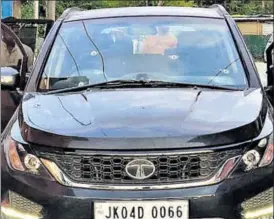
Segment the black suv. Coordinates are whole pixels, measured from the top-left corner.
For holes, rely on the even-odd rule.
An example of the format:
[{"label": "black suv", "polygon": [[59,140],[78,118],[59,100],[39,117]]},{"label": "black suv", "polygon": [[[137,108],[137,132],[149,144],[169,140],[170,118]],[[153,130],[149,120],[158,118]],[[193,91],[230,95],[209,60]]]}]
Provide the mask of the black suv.
[{"label": "black suv", "polygon": [[[2,134],[1,146],[2,192],[1,212],[4,218],[97,219],[167,219],[220,218],[231,219],[252,217],[252,212],[242,212],[240,203],[273,186],[272,166],[273,158],[273,114],[272,101],[273,70],[271,54],[273,43],[268,50],[268,86],[263,89],[252,58],[234,21],[223,7],[216,5],[208,9],[193,8],[158,7],[102,9],[87,11],[69,9],[56,21],[44,43],[27,84],[20,104]],[[25,71],[17,72],[10,68],[2,68],[1,84],[6,90],[25,87]]]}]

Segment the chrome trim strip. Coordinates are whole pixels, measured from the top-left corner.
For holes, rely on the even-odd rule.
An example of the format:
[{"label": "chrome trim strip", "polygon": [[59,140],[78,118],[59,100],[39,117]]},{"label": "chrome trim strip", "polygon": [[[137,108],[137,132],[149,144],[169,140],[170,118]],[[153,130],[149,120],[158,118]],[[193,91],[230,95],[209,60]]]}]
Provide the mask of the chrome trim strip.
[{"label": "chrome trim strip", "polygon": [[[133,154],[131,153],[133,152],[128,152],[128,153],[123,151],[119,152],[110,151],[102,152],[93,152],[81,150],[82,151],[77,151],[77,155],[89,155],[108,156],[110,157],[115,156],[136,157],[141,156],[146,156],[151,157],[155,156],[168,155],[181,155],[185,154],[202,153],[212,153],[215,151],[210,149],[202,150],[198,149],[200,150],[191,150],[184,151],[180,150],[180,151],[164,152],[166,151],[158,152],[153,151],[141,152],[137,152]],[[73,152],[66,152],[63,154],[68,155],[75,155],[75,153]]]},{"label": "chrome trim strip", "polygon": [[[75,182],[69,179],[63,171],[53,162],[43,158],[40,158],[42,162],[48,170],[53,176],[56,180],[58,182],[62,185],[70,187],[85,188],[91,189],[106,190],[154,190],[173,189],[186,188],[190,187],[203,186],[215,184],[220,182],[228,176],[234,168],[238,162],[241,155],[228,159],[216,173],[214,176],[209,179],[201,181],[194,182],[180,183],[170,184],[148,185],[111,185],[93,184],[81,183]],[[232,165],[225,175],[222,174],[228,164]]]},{"label": "chrome trim strip", "polygon": [[[133,151],[128,151],[120,150],[122,151],[113,150],[115,151],[107,150],[101,150],[101,151],[82,149],[81,150],[77,149],[76,149],[72,152],[64,151],[60,151],[60,154],[65,155],[83,155],[88,156],[86,155],[107,156],[127,156],[131,157],[142,156],[149,156],[174,155],[180,155],[198,153],[210,153],[222,151],[227,150],[240,150],[244,151],[242,146],[244,146],[252,141],[245,141],[247,142],[243,142],[231,145],[220,146],[216,146],[208,148],[198,148],[193,147],[185,148],[176,148],[172,150],[162,149],[156,150],[150,149],[146,151],[134,151],[134,153],[131,152]],[[40,151],[38,148],[36,151],[38,154],[42,152],[51,153],[53,152],[49,151]],[[54,153],[58,153],[57,151],[59,150],[54,150]]]}]

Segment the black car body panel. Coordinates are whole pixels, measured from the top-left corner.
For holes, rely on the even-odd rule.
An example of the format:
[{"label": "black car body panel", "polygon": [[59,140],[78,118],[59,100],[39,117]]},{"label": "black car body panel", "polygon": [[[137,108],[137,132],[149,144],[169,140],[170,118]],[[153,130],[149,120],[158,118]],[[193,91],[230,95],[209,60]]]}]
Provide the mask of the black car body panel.
[{"label": "black car body panel", "polygon": [[[46,95],[35,93],[27,93],[23,98],[20,114],[23,128],[21,132],[25,141],[42,145],[76,148],[131,150],[135,148],[142,149],[164,149],[168,143],[170,149],[175,148],[203,147],[238,143],[252,139],[258,136],[265,121],[267,110],[267,104],[264,100],[260,89],[254,90],[250,92],[244,91],[233,92],[229,91],[177,89],[147,89],[96,90],[82,93]],[[69,140],[60,145],[59,141],[62,137]]]}]

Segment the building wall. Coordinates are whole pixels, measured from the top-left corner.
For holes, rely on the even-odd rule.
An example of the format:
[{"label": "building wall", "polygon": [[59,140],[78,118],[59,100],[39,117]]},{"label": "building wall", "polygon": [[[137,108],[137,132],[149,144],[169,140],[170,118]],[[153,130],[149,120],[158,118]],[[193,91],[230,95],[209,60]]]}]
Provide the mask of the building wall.
[{"label": "building wall", "polygon": [[262,23],[254,22],[239,22],[237,23],[240,30],[243,35],[261,35],[262,33]]},{"label": "building wall", "polygon": [[246,22],[242,22],[238,21],[237,24],[243,35],[268,35],[272,33],[273,31],[273,22],[268,21],[264,22],[258,22],[254,21]]},{"label": "building wall", "polygon": [[5,18],[13,15],[13,1],[11,0],[7,1],[1,1],[1,5],[2,9],[1,18]]}]

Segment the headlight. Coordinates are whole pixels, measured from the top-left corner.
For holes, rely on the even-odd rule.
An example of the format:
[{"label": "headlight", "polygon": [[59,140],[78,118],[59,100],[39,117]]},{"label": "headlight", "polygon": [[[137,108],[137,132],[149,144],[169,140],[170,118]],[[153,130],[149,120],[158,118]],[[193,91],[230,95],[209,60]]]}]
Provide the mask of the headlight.
[{"label": "headlight", "polygon": [[263,156],[259,164],[259,167],[263,167],[268,165],[272,163],[273,159],[274,146],[273,145],[273,136],[272,134],[268,141],[268,145],[267,145]]},{"label": "headlight", "polygon": [[26,145],[24,148],[24,146],[20,144],[15,141],[10,137],[7,137],[4,141],[4,154],[5,152],[7,162],[10,168],[14,170],[32,174],[52,181],[54,180],[48,172],[44,167],[39,158],[34,155]]},{"label": "headlight", "polygon": [[239,164],[235,170],[232,176],[258,168],[263,167],[270,165],[273,161],[273,138],[272,133],[271,135],[259,141],[253,148],[249,150],[244,153],[241,160]]}]

